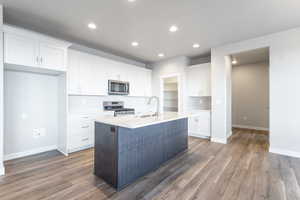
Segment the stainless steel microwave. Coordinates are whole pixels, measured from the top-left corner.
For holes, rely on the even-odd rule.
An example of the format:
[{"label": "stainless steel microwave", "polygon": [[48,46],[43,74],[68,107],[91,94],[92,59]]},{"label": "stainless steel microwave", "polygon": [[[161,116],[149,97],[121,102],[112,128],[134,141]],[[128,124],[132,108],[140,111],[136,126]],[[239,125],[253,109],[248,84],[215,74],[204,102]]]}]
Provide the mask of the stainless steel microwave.
[{"label": "stainless steel microwave", "polygon": [[129,82],[120,81],[114,80],[108,80],[108,94],[113,95],[129,95],[130,89],[129,91],[129,86],[130,86]]}]

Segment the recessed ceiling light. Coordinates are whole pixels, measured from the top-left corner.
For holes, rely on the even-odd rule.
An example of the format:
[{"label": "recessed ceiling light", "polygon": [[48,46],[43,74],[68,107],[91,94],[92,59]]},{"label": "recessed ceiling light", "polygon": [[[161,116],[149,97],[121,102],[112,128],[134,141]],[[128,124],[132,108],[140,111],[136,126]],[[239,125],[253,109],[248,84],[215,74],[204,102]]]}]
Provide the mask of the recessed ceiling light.
[{"label": "recessed ceiling light", "polygon": [[170,32],[174,32],[178,31],[178,27],[176,25],[172,25],[169,29]]},{"label": "recessed ceiling light", "polygon": [[193,48],[199,48],[201,46],[197,43],[195,43],[194,45],[193,43]]},{"label": "recessed ceiling light", "polygon": [[96,24],[94,23],[89,23],[88,25],[88,29],[89,28],[93,30],[97,28]]},{"label": "recessed ceiling light", "polygon": [[233,61],[232,59],[232,64],[237,64],[237,60],[235,58]]},{"label": "recessed ceiling light", "polygon": [[128,2],[135,2],[137,0],[128,0]]},{"label": "recessed ceiling light", "polygon": [[139,43],[137,42],[132,42],[131,45],[135,47],[139,46]]},{"label": "recessed ceiling light", "polygon": [[159,53],[158,56],[159,57],[163,57],[166,56],[162,53]]}]

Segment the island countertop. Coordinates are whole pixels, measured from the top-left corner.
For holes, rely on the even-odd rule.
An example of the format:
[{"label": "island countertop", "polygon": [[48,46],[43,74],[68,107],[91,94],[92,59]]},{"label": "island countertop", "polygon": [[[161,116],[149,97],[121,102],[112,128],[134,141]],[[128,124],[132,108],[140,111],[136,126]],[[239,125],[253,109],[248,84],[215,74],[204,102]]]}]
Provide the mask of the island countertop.
[{"label": "island countertop", "polygon": [[147,126],[161,123],[175,120],[187,118],[193,115],[193,114],[186,113],[170,112],[163,112],[165,113],[161,113],[157,118],[156,116],[152,117],[148,117],[130,116],[121,116],[117,117],[109,116],[103,116],[97,117],[95,121],[98,122],[110,125],[126,128],[132,129],[139,128]]}]

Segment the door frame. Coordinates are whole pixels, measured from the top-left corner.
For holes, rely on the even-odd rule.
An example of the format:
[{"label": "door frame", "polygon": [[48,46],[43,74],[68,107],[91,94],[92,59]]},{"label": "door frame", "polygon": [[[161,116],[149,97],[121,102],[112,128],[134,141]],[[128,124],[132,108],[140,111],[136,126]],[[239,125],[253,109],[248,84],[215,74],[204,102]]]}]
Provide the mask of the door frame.
[{"label": "door frame", "polygon": [[178,112],[182,112],[183,111],[182,96],[182,91],[181,86],[182,88],[181,81],[181,75],[179,73],[175,73],[173,74],[165,75],[160,77],[160,112],[162,113],[164,110],[164,79],[169,78],[175,77],[177,78],[178,92]]}]

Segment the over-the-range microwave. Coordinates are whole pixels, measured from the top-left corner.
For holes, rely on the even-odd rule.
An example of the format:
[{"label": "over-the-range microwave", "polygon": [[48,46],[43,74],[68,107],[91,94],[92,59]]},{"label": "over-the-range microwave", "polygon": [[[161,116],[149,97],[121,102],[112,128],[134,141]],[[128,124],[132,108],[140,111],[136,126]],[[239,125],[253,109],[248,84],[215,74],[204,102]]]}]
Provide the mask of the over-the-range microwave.
[{"label": "over-the-range microwave", "polygon": [[129,82],[113,80],[108,80],[108,94],[113,95],[129,95],[130,89],[129,91],[129,86],[130,86]]}]

